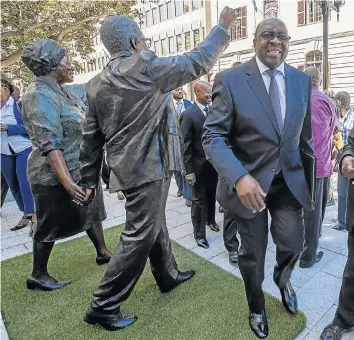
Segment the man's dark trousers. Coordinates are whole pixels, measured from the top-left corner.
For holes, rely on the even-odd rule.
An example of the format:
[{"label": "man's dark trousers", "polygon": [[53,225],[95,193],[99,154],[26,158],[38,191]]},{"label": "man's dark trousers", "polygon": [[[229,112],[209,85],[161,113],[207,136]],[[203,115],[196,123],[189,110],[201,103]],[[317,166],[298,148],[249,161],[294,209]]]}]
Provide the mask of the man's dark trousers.
[{"label": "man's dark trousers", "polygon": [[238,251],[239,247],[239,242],[237,238],[237,224],[233,215],[229,213],[229,211],[225,209],[224,210],[223,235],[224,245],[228,252]]},{"label": "man's dark trousers", "polygon": [[342,281],[342,285],[339,299],[339,303],[334,321],[334,324],[347,329],[354,327],[354,185],[350,182],[353,182],[353,179],[349,181],[348,199],[347,216],[347,226],[349,230],[348,237],[348,257],[346,266],[344,270]]},{"label": "man's dark trousers", "polygon": [[94,293],[89,309],[92,315],[109,322],[116,321],[122,303],[128,298],[144,269],[146,263],[149,257],[152,272],[159,287],[168,287],[177,279],[178,271],[174,256],[172,252],[171,245],[166,225],[165,209],[170,183],[170,179],[151,182],[133,189],[123,190],[126,200],[126,224],[121,236],[117,252],[113,255],[101,283]]},{"label": "man's dark trousers", "polygon": [[194,237],[197,239],[206,239],[206,224],[215,223],[215,217],[216,189],[218,178],[217,172],[214,169],[211,164],[207,162],[205,165],[205,169],[203,169],[203,174],[199,180],[197,175],[196,181],[192,189],[192,207],[191,212],[192,222],[194,229]]},{"label": "man's dark trousers", "polygon": [[324,194],[327,198],[328,194],[328,178],[317,178],[316,185],[316,196],[318,199],[316,200],[315,209],[311,211],[305,210],[304,211],[305,233],[305,237],[307,248],[301,256],[300,260],[300,264],[305,265],[312,265],[315,263],[321,229],[324,217],[325,209],[327,203],[327,199],[324,203]]},{"label": "man's dark trousers", "polygon": [[304,235],[303,212],[302,207],[295,198],[289,189],[285,181],[281,172],[275,176],[267,196],[266,203],[267,208],[251,219],[243,219],[235,216],[235,221],[241,237],[241,245],[239,255],[239,267],[244,280],[247,298],[250,310],[255,313],[261,313],[265,308],[265,304],[264,295],[262,289],[262,283],[264,279],[264,267],[268,236],[268,209],[272,218],[270,229],[274,242],[277,246],[276,255],[277,265],[275,266],[273,279],[279,288],[283,288],[290,278],[292,271],[304,248]]}]

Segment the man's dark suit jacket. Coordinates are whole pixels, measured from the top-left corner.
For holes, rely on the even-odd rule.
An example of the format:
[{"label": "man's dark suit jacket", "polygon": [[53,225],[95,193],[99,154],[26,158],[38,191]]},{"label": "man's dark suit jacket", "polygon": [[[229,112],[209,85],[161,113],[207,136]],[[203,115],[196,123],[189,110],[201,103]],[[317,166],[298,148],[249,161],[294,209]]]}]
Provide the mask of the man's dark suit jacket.
[{"label": "man's dark suit jacket", "polygon": [[194,103],[182,113],[180,126],[184,142],[184,162],[186,170],[186,174],[190,174],[194,173],[198,181],[199,180],[204,180],[208,177],[208,172],[214,170],[211,165],[207,160],[203,149],[202,142],[203,125],[206,119],[205,115],[203,114],[198,105]]},{"label": "man's dark suit jacket", "polygon": [[246,63],[219,73],[216,77],[213,90],[213,103],[211,111],[204,125],[203,145],[207,158],[213,165],[221,178],[219,182],[221,194],[220,203],[233,201],[232,213],[242,218],[254,218],[254,214],[243,206],[236,194],[234,188],[236,182],[243,176],[249,173],[259,182],[264,191],[268,192],[276,172],[277,165],[279,161],[287,185],[300,204],[305,208],[312,209],[311,197],[305,176],[300,151],[300,147],[313,154],[311,120],[311,92],[312,86],[310,77],[292,66],[285,64],[286,90],[286,115],[282,134],[280,133],[273,107],[254,57]]},{"label": "man's dark suit jacket", "polygon": [[128,51],[112,55],[107,66],[87,84],[87,101],[88,105],[83,128],[83,141],[81,145],[80,161],[81,165],[82,186],[95,188],[98,182],[103,153],[103,144],[107,145],[107,161],[109,167],[117,178],[117,186],[114,190],[124,190],[137,187],[150,182],[169,178],[169,161],[168,144],[169,128],[167,120],[172,109],[170,103],[170,92],[174,89],[192,81],[209,72],[228,44],[229,38],[227,31],[220,26],[215,26],[207,38],[192,51],[179,56],[165,58],[156,56],[153,51],[144,51],[134,54]]},{"label": "man's dark suit jacket", "polygon": [[[354,228],[354,186],[352,183],[354,179],[349,180],[348,202],[347,200],[347,226],[349,231],[351,232]],[[341,158],[340,165],[340,170],[342,167],[342,162],[344,157],[346,156],[350,156],[354,157],[354,128],[353,128],[350,133],[348,139],[348,143],[344,148]]]}]

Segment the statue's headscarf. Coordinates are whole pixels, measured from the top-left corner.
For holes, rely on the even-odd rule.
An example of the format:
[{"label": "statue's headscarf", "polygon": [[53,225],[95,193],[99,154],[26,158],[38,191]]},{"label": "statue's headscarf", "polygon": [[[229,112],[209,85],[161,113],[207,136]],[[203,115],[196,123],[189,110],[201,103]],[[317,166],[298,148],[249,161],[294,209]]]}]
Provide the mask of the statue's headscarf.
[{"label": "statue's headscarf", "polygon": [[37,76],[41,76],[46,75],[52,71],[54,71],[61,61],[65,55],[65,49],[61,46],[55,41],[50,39],[41,39],[30,42],[24,49],[21,57],[23,61],[30,70]]}]

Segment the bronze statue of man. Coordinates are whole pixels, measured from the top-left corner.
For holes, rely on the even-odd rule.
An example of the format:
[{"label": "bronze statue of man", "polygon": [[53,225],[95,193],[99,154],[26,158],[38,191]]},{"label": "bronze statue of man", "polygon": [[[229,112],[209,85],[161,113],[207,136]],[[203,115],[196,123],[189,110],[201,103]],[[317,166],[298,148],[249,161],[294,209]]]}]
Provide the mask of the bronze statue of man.
[{"label": "bronze statue of man", "polygon": [[219,25],[213,28],[208,37],[192,51],[179,56],[163,58],[156,56],[154,52],[148,50],[147,41],[136,23],[125,16],[111,16],[103,22],[100,32],[103,43],[111,55],[108,65],[87,84],[87,100],[88,108],[83,129],[83,142],[81,146],[81,167],[82,185],[86,193],[86,200],[89,199],[99,180],[104,145],[106,144],[108,165],[116,180],[116,189],[122,191],[126,198],[126,222],[117,251],[113,256],[99,286],[93,294],[93,298],[84,319],[88,324],[99,324],[109,330],[117,330],[130,325],[136,321],[137,316],[123,316],[120,310],[121,304],[128,298],[144,269],[146,263],[149,257],[152,272],[161,292],[169,292],[183,282],[193,277],[194,271],[180,272],[175,261],[166,225],[165,209],[170,181],[170,171],[168,143],[169,130],[168,119],[171,110],[170,101],[170,92],[174,89],[190,82],[208,73],[227,46],[230,38],[227,29],[237,20],[234,11],[226,6],[220,16]]}]

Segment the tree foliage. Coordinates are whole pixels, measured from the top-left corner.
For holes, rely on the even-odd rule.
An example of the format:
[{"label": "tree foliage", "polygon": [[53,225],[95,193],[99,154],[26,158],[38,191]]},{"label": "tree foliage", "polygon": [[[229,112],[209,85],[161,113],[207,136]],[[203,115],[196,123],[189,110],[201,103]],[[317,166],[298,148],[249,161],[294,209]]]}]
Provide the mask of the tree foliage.
[{"label": "tree foliage", "polygon": [[90,60],[90,54],[94,51],[93,38],[98,34],[97,29],[97,24],[104,18],[110,15],[118,14],[134,16],[140,17],[138,9],[134,9],[135,1],[116,0],[108,1],[79,0],[63,1],[52,0],[32,1],[1,1],[2,12],[0,24],[1,28],[1,75],[11,79],[17,79],[27,83],[32,77],[32,75],[22,62],[20,58],[23,48],[32,40],[43,38],[50,38],[55,40],[65,47],[72,56],[80,55],[83,59]]}]

